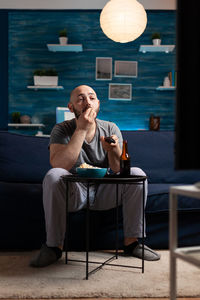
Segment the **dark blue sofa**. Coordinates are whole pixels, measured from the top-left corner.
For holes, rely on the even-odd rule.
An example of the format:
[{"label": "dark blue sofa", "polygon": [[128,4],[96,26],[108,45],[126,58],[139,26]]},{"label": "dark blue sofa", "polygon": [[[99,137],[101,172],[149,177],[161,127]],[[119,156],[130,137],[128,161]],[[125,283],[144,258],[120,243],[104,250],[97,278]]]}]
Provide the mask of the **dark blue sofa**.
[{"label": "dark blue sofa", "polygon": [[[22,135],[3,131],[0,131],[0,250],[13,249],[26,250],[40,248],[41,244],[45,241],[45,234],[44,215],[42,203],[42,180],[45,174],[50,168],[49,160],[48,145],[49,138]],[[163,249],[168,249],[168,221],[169,213],[168,209],[169,187],[176,184],[190,184],[200,180],[200,171],[174,171],[174,132],[132,131],[122,131],[123,137],[128,140],[129,151],[132,161],[132,166],[137,166],[143,169],[147,173],[149,184],[149,191],[146,209],[147,237],[145,243],[152,248]],[[191,198],[181,197],[179,203],[178,209],[179,219],[179,246],[188,246],[200,244],[200,201]],[[90,245],[91,249],[115,249],[115,209],[107,211],[91,212],[90,217],[92,225],[90,234],[91,238]],[[85,229],[84,225],[85,221],[85,210],[74,213],[70,213],[69,228],[69,244],[71,250],[83,250],[85,247]],[[122,216],[120,207],[120,247],[122,247],[123,241]]]}]

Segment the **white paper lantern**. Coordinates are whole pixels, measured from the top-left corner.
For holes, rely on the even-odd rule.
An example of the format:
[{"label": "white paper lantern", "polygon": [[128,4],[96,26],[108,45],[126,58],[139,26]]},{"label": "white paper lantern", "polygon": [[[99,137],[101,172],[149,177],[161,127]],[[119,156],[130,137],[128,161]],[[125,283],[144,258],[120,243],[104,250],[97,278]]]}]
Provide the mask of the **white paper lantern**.
[{"label": "white paper lantern", "polygon": [[116,42],[124,43],[132,41],[138,38],[144,31],[146,27],[147,21],[147,16],[143,6],[139,2],[135,0],[110,0],[105,6],[102,11],[100,15],[100,25],[102,30],[107,37]]}]

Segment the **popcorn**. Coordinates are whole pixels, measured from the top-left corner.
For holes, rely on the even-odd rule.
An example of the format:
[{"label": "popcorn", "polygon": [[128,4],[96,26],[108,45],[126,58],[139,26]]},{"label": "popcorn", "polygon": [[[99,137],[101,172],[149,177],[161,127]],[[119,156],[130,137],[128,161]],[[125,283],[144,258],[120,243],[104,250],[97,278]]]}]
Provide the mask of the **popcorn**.
[{"label": "popcorn", "polygon": [[86,163],[82,163],[79,167],[79,168],[83,168],[96,169],[100,169],[100,168],[90,165]]}]

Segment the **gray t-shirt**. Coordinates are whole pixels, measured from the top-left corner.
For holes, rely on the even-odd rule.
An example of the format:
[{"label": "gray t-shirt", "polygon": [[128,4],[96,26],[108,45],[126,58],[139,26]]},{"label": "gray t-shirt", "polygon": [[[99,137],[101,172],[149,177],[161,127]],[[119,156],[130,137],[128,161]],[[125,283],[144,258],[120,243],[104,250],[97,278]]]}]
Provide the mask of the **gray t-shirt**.
[{"label": "gray t-shirt", "polygon": [[[82,148],[76,163],[70,171],[72,173],[76,173],[76,167],[79,167],[82,163],[86,163],[95,166],[104,168],[108,168],[108,161],[107,152],[103,148],[100,139],[101,136],[106,136],[104,137],[110,136],[115,134],[118,138],[120,147],[122,148],[122,136],[120,131],[118,127],[114,123],[97,119],[96,120],[97,125],[95,135],[91,142],[89,143],[85,140],[82,146]],[[76,123],[75,118],[71,120],[62,122],[55,125],[51,133],[49,146],[51,144],[67,144],[70,140],[76,128]]]}]

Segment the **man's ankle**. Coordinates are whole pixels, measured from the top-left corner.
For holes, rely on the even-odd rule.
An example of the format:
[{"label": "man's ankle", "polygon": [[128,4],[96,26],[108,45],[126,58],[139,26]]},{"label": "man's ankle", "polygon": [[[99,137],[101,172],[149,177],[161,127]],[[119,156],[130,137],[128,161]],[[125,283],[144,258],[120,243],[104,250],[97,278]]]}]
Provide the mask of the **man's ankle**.
[{"label": "man's ankle", "polygon": [[62,255],[62,248],[58,247],[51,247],[46,244],[47,247],[51,249],[55,252],[57,258],[59,259]]},{"label": "man's ankle", "polygon": [[124,240],[124,246],[127,246],[135,242],[138,242],[138,239],[134,237],[125,237]]}]

